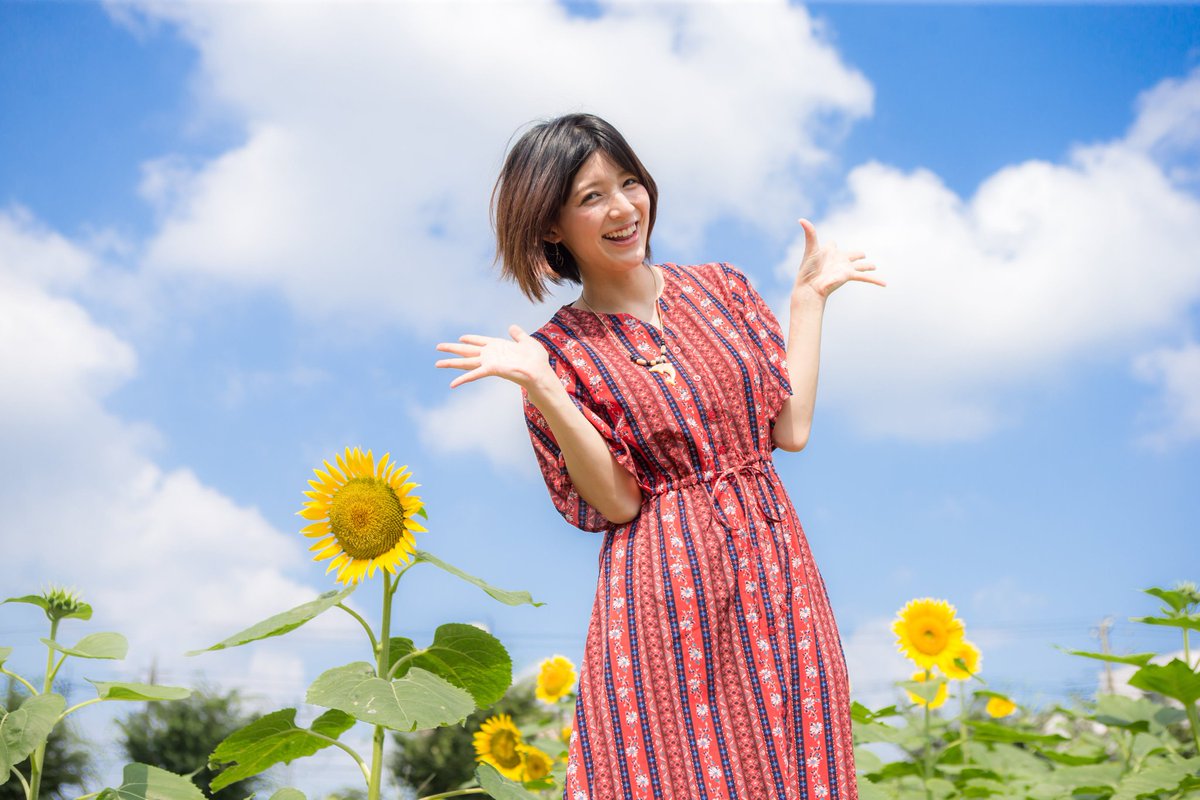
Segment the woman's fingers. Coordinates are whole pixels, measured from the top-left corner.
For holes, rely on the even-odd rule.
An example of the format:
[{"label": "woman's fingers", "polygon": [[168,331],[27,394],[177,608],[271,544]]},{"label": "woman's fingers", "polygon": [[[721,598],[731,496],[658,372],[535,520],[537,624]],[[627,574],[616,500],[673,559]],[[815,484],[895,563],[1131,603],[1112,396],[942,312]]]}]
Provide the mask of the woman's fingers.
[{"label": "woman's fingers", "polygon": [[460,356],[470,356],[477,355],[481,348],[476,345],[469,345],[454,343],[443,343],[438,345],[436,349],[440,351],[454,354]]},{"label": "woman's fingers", "polygon": [[520,341],[528,335],[520,326],[514,324],[509,326],[508,331],[511,338],[515,341]]},{"label": "woman's fingers", "polygon": [[807,259],[810,254],[818,248],[818,241],[815,229],[811,222],[804,218],[797,220],[804,230],[806,241],[804,258]]},{"label": "woman's fingers", "polygon": [[451,368],[469,370],[478,368],[481,364],[481,359],[477,357],[473,358],[442,359],[434,363],[437,368]]},{"label": "woman's fingers", "polygon": [[459,342],[481,347],[495,340],[494,338],[475,334],[467,334],[459,337]]}]

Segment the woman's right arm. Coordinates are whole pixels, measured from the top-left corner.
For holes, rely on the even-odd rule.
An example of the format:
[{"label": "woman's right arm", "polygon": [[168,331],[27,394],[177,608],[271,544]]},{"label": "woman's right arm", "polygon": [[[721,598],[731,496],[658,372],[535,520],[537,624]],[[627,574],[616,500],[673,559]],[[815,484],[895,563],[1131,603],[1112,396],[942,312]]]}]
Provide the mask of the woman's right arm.
[{"label": "woman's right arm", "polygon": [[466,371],[451,382],[451,388],[489,376],[500,377],[521,386],[527,393],[529,400],[544,417],[559,447],[571,480],[580,497],[610,521],[618,525],[632,520],[640,510],[642,495],[635,477],[615,459],[603,437],[576,406],[550,365],[547,352],[538,341],[513,324],[508,330],[512,341],[476,335],[461,336],[459,342],[437,344],[437,350],[458,356],[437,361],[436,367],[460,369]]}]

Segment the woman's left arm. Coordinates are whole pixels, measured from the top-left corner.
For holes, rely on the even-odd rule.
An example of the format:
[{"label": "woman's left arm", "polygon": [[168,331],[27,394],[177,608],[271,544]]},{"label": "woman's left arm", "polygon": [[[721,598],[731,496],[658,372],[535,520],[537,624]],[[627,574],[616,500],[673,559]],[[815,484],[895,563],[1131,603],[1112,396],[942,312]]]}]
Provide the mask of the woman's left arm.
[{"label": "woman's left arm", "polygon": [[865,261],[865,253],[842,251],[833,243],[820,245],[813,225],[807,219],[800,219],[806,238],[804,256],[791,291],[787,332],[787,364],[793,394],[785,403],[776,419],[772,434],[774,445],[788,451],[799,451],[805,447],[810,433],[816,396],[822,323],[826,300],[833,291],[848,281],[855,280],[882,286],[887,283],[870,273],[875,270],[874,264]]}]

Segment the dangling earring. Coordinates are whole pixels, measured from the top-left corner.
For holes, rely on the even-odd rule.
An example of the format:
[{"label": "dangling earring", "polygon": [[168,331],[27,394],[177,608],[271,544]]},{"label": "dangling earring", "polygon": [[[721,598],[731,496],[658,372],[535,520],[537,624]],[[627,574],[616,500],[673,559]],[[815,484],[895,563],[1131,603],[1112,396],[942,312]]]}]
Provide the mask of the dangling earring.
[{"label": "dangling earring", "polygon": [[554,242],[554,258],[555,262],[554,267],[557,272],[561,273],[564,266],[560,243]]}]

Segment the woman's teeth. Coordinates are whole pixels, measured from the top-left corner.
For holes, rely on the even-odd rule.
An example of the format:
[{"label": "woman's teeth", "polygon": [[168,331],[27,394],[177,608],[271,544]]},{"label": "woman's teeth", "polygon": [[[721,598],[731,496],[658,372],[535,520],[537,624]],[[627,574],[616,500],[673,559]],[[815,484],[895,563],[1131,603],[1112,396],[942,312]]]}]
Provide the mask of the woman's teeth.
[{"label": "woman's teeth", "polygon": [[623,229],[610,233],[604,235],[604,238],[613,239],[623,239],[628,238],[636,232],[637,226],[635,222],[629,226]]}]

